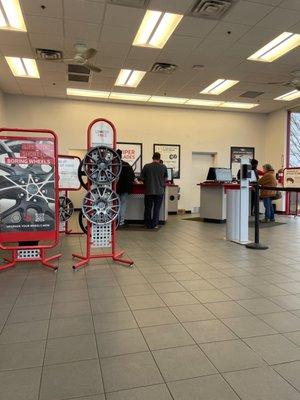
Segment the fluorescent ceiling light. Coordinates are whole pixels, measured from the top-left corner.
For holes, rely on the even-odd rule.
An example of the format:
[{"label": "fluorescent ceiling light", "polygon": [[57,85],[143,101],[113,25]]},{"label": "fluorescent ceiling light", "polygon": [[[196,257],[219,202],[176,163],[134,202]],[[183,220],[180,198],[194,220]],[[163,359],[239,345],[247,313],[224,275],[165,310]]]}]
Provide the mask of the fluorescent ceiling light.
[{"label": "fluorescent ceiling light", "polygon": [[110,96],[109,97],[110,99],[123,100],[136,101],[140,101],[145,102],[149,100],[150,96],[150,95],[137,94],[133,93],[121,93],[111,92]]},{"label": "fluorescent ceiling light", "polygon": [[300,91],[296,90],[292,90],[294,91],[289,92],[278,97],[274,98],[274,100],[285,101],[290,101],[300,97]]},{"label": "fluorescent ceiling light", "polygon": [[13,57],[5,57],[6,60],[14,76],[18,77],[35,78],[40,78],[39,73],[36,62],[34,59],[25,58]]},{"label": "fluorescent ceiling light", "polygon": [[204,94],[218,95],[225,91],[239,82],[240,81],[234,80],[222,79],[218,79],[206,88],[199,93]]},{"label": "fluorescent ceiling light", "polygon": [[300,34],[295,34],[288,32],[284,32],[259,50],[248,58],[248,60],[258,61],[265,62],[271,62],[279,58],[288,52],[300,45]]},{"label": "fluorescent ceiling light", "polygon": [[219,101],[208,100],[196,99],[191,99],[186,102],[186,105],[200,106],[217,107],[221,105],[223,103]]},{"label": "fluorescent ceiling light", "polygon": [[67,95],[72,96],[92,97],[95,98],[108,98],[110,93],[111,92],[100,91],[90,90],[71,88],[67,88]]},{"label": "fluorescent ceiling light", "polygon": [[27,31],[22,12],[19,2],[19,0],[0,0],[0,29],[22,31],[26,32]]},{"label": "fluorescent ceiling light", "polygon": [[160,12],[160,11],[147,10],[137,33],[133,42],[133,46],[138,46],[162,49],[174,31],[184,15]]},{"label": "fluorescent ceiling light", "polygon": [[120,73],[119,74],[115,83],[115,86],[132,87],[137,87],[145,75],[147,71],[142,71],[127,69],[121,69]]},{"label": "fluorescent ceiling light", "polygon": [[151,99],[150,97],[149,102],[163,103],[176,104],[183,104],[187,102],[189,100],[186,98],[168,97],[162,96],[151,96]]},{"label": "fluorescent ceiling light", "polygon": [[219,106],[221,107],[228,108],[232,108],[249,109],[253,108],[259,105],[255,103],[251,103],[235,102],[224,102]]}]

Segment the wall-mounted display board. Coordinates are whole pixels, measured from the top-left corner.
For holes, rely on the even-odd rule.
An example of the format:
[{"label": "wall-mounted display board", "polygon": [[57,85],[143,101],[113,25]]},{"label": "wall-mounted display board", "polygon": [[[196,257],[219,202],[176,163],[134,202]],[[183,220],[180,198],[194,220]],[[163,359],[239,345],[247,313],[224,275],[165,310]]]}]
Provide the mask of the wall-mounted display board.
[{"label": "wall-mounted display board", "polygon": [[176,144],[154,144],[153,146],[153,150],[154,152],[158,152],[161,154],[161,158],[163,161],[164,165],[168,168],[172,168],[173,170],[173,178],[176,179],[180,178],[180,155],[181,149],[180,145]]},{"label": "wall-mounted display board", "polygon": [[238,172],[240,168],[240,162],[241,158],[247,158],[249,161],[255,158],[255,148],[253,147],[231,147],[231,151],[230,166],[232,171],[232,175],[236,177]]},{"label": "wall-mounted display board", "polygon": [[287,188],[300,188],[300,168],[286,168],[284,171],[284,187]]},{"label": "wall-mounted display board", "polygon": [[122,156],[123,160],[129,163],[132,167],[136,175],[140,175],[142,169],[143,161],[143,144],[141,143],[117,142],[117,148],[121,150],[122,150]]},{"label": "wall-mounted display board", "polygon": [[59,184],[59,190],[79,190],[81,185],[78,177],[78,170],[80,162],[80,158],[75,156],[59,155],[58,158],[58,162]]}]

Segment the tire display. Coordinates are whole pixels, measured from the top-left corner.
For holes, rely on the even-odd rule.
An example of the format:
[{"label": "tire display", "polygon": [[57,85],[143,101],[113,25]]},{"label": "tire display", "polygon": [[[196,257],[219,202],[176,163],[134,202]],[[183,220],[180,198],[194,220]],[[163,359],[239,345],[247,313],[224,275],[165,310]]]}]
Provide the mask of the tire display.
[{"label": "tire display", "polygon": [[59,218],[61,222],[65,222],[69,220],[72,216],[74,212],[74,206],[72,202],[68,197],[64,196],[60,196],[59,199]]}]

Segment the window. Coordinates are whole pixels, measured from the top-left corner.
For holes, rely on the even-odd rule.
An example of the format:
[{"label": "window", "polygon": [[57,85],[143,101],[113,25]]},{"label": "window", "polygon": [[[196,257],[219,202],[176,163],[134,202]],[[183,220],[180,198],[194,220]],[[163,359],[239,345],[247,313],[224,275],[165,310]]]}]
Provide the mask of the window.
[{"label": "window", "polygon": [[289,151],[288,158],[288,166],[291,167],[300,167],[300,112],[291,112],[290,115],[290,125],[289,130],[290,132],[288,140],[289,140],[288,147]]}]

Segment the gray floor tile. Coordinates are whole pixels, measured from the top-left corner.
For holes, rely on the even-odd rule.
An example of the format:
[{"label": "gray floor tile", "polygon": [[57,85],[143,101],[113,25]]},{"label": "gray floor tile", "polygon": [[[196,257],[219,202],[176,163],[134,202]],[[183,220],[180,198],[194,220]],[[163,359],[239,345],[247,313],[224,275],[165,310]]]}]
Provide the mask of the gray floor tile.
[{"label": "gray floor tile", "polygon": [[263,314],[277,312],[283,311],[283,309],[274,303],[269,300],[264,298],[259,298],[261,299],[256,299],[242,300],[238,301],[239,304],[246,309],[252,313],[257,314]]},{"label": "gray floor tile", "polygon": [[217,289],[212,289],[214,290],[205,290],[193,291],[193,295],[202,303],[221,302],[226,301],[231,299],[221,291]]},{"label": "gray floor tile", "polygon": [[41,385],[40,400],[60,400],[75,397],[94,395],[99,393],[103,393],[103,389],[100,369],[98,360],[89,360],[87,361],[83,361],[64,364],[58,364],[44,367]]},{"label": "gray floor tile", "polygon": [[186,290],[180,283],[176,282],[162,282],[158,283],[153,283],[152,285],[155,290],[159,293],[169,293],[185,291]]},{"label": "gray floor tile", "polygon": [[[199,275],[194,272],[190,271],[182,271],[180,272],[172,272],[171,274],[177,281],[192,281],[200,278]],[[181,282],[182,285],[183,282]]]},{"label": "gray floor tile", "polygon": [[254,291],[248,288],[243,286],[238,286],[240,287],[235,287],[223,288],[222,291],[233,300],[238,300],[251,299],[259,297],[259,295]]},{"label": "gray floor tile", "polygon": [[43,365],[44,354],[45,350],[46,341],[32,341],[34,342],[18,343],[6,344],[0,345],[0,371],[7,370],[21,369],[25,368],[38,367]]},{"label": "gray floor tile", "polygon": [[79,335],[92,333],[94,328],[91,316],[87,315],[82,316],[71,317],[55,319],[50,320],[49,333],[49,338],[64,337],[75,335]]},{"label": "gray floor tile", "polygon": [[107,299],[118,298],[122,298],[124,297],[120,288],[118,287],[97,287],[95,288],[89,288],[89,291],[88,289],[90,299]]},{"label": "gray floor tile", "polygon": [[183,380],[175,382],[167,383],[170,389],[174,399],[175,400],[238,400],[238,397],[230,387],[223,379],[220,375],[214,375],[210,376],[191,379]]},{"label": "gray floor tile", "polygon": [[92,313],[95,314],[110,312],[114,312],[123,311],[129,310],[129,307],[125,299],[126,298],[105,298],[103,299],[95,299],[91,300],[91,305]]},{"label": "gray floor tile", "polygon": [[187,292],[176,292],[174,293],[165,293],[160,295],[164,302],[169,306],[185,305],[190,304],[199,304],[199,301],[191,294]]},{"label": "gray floor tile", "polygon": [[191,304],[189,305],[182,305],[171,307],[170,308],[170,309],[175,315],[177,319],[181,322],[199,321],[204,320],[215,319],[216,317],[201,304]]},{"label": "gray floor tile", "polygon": [[298,330],[300,330],[300,318],[287,311],[284,312],[267,314],[265,314],[260,316],[260,318],[279,332],[281,333],[288,332],[292,332]]},{"label": "gray floor tile", "polygon": [[149,274],[149,275],[145,273],[148,281],[151,283],[157,283],[166,282],[175,281],[175,278],[168,273],[159,273]]},{"label": "gray floor tile", "polygon": [[56,318],[74,317],[72,316],[90,315],[91,313],[90,305],[89,301],[75,301],[73,302],[61,303],[57,303],[53,304],[52,312],[51,314],[51,318],[58,319]]},{"label": "gray floor tile", "polygon": [[1,391],[0,398],[4,400],[37,400],[38,398],[39,389],[41,372],[41,368],[27,368],[29,369],[24,369],[12,371],[8,371],[0,372],[0,383]]},{"label": "gray floor tile", "polygon": [[0,336],[0,344],[13,343],[31,341],[42,340],[46,339],[48,327],[48,321],[46,320],[44,321],[39,321],[19,323],[10,324],[5,326]]},{"label": "gray floor tile", "polygon": [[266,365],[260,356],[259,356],[240,340],[232,340],[234,341],[216,342],[203,344],[200,346],[207,356],[220,372],[224,372],[233,371],[252,368],[258,367]]},{"label": "gray floor tile", "polygon": [[296,331],[298,332],[285,333],[284,336],[286,337],[294,343],[298,345],[299,347],[300,345],[300,331]]},{"label": "gray floor tile", "polygon": [[136,387],[151,385],[161,383],[163,382],[161,375],[150,353],[145,351],[144,353],[140,353],[118,356],[110,358],[105,358],[101,361],[104,384],[105,389],[107,392],[134,388]]},{"label": "gray floor tile", "polygon": [[151,350],[161,349],[182,346],[195,344],[193,340],[180,324],[175,325],[163,325],[151,327],[146,327],[142,329],[143,334]]},{"label": "gray floor tile", "polygon": [[300,393],[298,392],[274,371],[270,367],[265,368],[258,368],[228,373],[223,374],[225,378],[237,393],[243,400],[281,400],[285,399],[292,400],[300,400]]},{"label": "gray floor tile", "polygon": [[251,337],[268,335],[277,333],[275,330],[255,316],[245,316],[243,317],[238,317],[234,318],[222,319],[222,322],[232,330],[238,337],[243,338]]},{"label": "gray floor tile", "polygon": [[291,362],[286,364],[278,365],[274,366],[273,368],[285,379],[299,391],[300,391],[300,361],[294,361],[296,362]]},{"label": "gray floor tile", "polygon": [[289,294],[288,291],[282,289],[275,285],[269,284],[263,284],[265,285],[253,286],[252,288],[253,290],[258,292],[260,294],[267,297],[276,296],[285,295]]},{"label": "gray floor tile", "polygon": [[151,294],[147,295],[133,296],[127,297],[127,300],[131,309],[134,310],[144,309],[153,308],[158,308],[163,307],[166,305],[165,304],[157,294]]},{"label": "gray floor tile", "polygon": [[107,400],[154,400],[152,399],[159,400],[173,400],[165,384],[159,384],[157,385],[144,387],[120,391],[107,394]]},{"label": "gray floor tile", "polygon": [[300,359],[300,348],[293,343],[282,335],[272,335],[270,336],[265,336],[245,339],[246,343],[265,360],[270,364],[276,364],[286,362],[294,361]]},{"label": "gray floor tile", "polygon": [[148,294],[153,294],[155,293],[153,289],[150,284],[146,283],[144,283],[140,284],[122,285],[122,290],[125,296],[143,295]]},{"label": "gray floor tile", "polygon": [[201,321],[184,323],[184,325],[187,330],[197,343],[202,343],[220,341],[230,340],[238,338],[220,321],[215,320],[209,320],[205,321]]},{"label": "gray floor tile", "polygon": [[205,290],[211,290],[215,289],[213,285],[212,285],[208,282],[206,280],[202,279],[198,276],[198,278],[193,280],[183,281],[180,282],[182,286],[186,289],[190,291]]},{"label": "gray floor tile", "polygon": [[90,359],[97,358],[98,356],[96,344],[95,337],[94,335],[82,335],[78,336],[74,336],[61,338],[49,339],[47,343],[45,358],[45,365],[65,363]]},{"label": "gray floor tile", "polygon": [[233,279],[228,277],[223,277],[225,278],[209,278],[207,279],[209,283],[211,283],[215,288],[220,289],[227,288],[231,288],[241,286],[241,284]]},{"label": "gray floor tile", "polygon": [[189,346],[179,347],[154,351],[153,354],[160,370],[163,376],[166,381],[172,381],[214,374],[218,372],[197,345],[193,346]]},{"label": "gray floor tile", "polygon": [[88,291],[87,289],[79,289],[75,290],[55,290],[54,299],[54,303],[64,302],[83,301],[87,301],[89,300]]},{"label": "gray floor tile", "polygon": [[295,295],[288,295],[284,296],[278,296],[270,298],[271,301],[277,304],[281,307],[286,310],[299,310],[300,308],[300,297],[299,297]]},{"label": "gray floor tile", "polygon": [[50,318],[50,315],[51,305],[37,305],[37,306],[15,307],[13,309],[9,317],[8,322],[9,323],[29,322],[34,321],[45,320]]},{"label": "gray floor tile", "polygon": [[168,308],[154,308],[156,309],[135,310],[133,313],[137,321],[138,325],[142,327],[149,326],[168,324],[176,323],[178,321],[177,320],[169,310]]},{"label": "gray floor tile", "polygon": [[20,307],[31,306],[47,304],[51,304],[53,299],[53,295],[51,294],[42,294],[38,293],[40,294],[32,294],[20,295],[17,300],[16,302],[16,306],[22,306]]},{"label": "gray floor tile", "polygon": [[229,302],[224,302],[212,303],[206,304],[206,307],[215,315],[219,318],[223,318],[238,317],[246,315],[250,315],[248,311],[235,302],[233,301],[227,301]]},{"label": "gray floor tile", "polygon": [[110,332],[99,334],[97,336],[98,345],[100,357],[108,357],[125,354],[147,351],[148,349],[147,345],[139,329],[133,329],[129,330],[125,330],[113,332]]},{"label": "gray floor tile", "polygon": [[100,314],[94,315],[95,332],[99,333],[104,332],[114,331],[121,330],[136,328],[137,325],[131,311],[125,311],[121,312],[110,313]]}]

